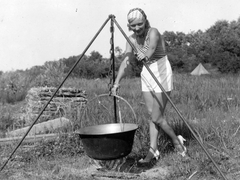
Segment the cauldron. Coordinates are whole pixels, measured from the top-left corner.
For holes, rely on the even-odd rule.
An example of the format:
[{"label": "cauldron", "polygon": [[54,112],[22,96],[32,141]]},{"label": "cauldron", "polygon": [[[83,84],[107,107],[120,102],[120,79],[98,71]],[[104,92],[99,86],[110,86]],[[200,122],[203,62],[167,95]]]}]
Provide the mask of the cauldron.
[{"label": "cauldron", "polygon": [[80,137],[83,144],[83,146],[87,155],[92,158],[98,160],[109,160],[116,159],[127,156],[131,151],[132,149],[134,139],[135,131],[137,130],[138,126],[139,125],[128,123],[113,123],[111,124],[105,124],[85,127],[76,132]]}]

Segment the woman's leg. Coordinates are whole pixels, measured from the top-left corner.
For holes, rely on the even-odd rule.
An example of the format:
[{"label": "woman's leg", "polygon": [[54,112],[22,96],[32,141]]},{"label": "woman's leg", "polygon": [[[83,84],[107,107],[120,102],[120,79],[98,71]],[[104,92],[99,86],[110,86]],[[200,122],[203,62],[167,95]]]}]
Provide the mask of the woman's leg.
[{"label": "woman's leg", "polygon": [[[184,151],[184,148],[181,143],[180,143],[178,138],[173,130],[169,125],[165,117],[164,118],[164,113],[168,100],[165,94],[163,93],[155,93],[155,95],[153,99],[152,117],[152,119],[153,123],[160,127],[165,133],[169,135],[172,140],[174,145],[177,150],[181,152]],[[170,96],[170,92],[167,92],[168,96]]]},{"label": "woman's leg", "polygon": [[[181,152],[184,150],[177,137],[175,133],[171,127],[169,125],[166,120],[164,116],[164,113],[166,106],[168,100],[165,94],[163,93],[143,92],[143,96],[149,113],[150,113],[152,117],[152,121],[149,121],[150,145],[155,151],[157,149],[158,135],[158,130],[159,127],[168,134],[171,138],[176,149]],[[170,92],[168,92],[167,93],[170,97]]]},{"label": "woman's leg", "polygon": [[[148,121],[149,125],[150,143],[150,148],[148,153],[146,157],[145,158],[140,160],[139,162],[142,163],[147,163],[151,161],[154,157],[154,153],[156,152],[157,148],[158,131],[158,127],[154,124],[152,120],[150,120]],[[152,113],[153,103],[153,93],[151,92],[143,92],[143,95],[146,107],[147,107],[148,112],[151,116]]]},{"label": "woman's leg", "polygon": [[[149,120],[148,123],[149,123],[149,127],[150,141],[150,147],[152,147],[155,151],[157,148],[157,143],[158,131],[158,127],[154,124],[152,120]],[[143,92],[143,95],[147,109],[149,114],[152,116],[153,107],[154,97],[152,92]]]}]

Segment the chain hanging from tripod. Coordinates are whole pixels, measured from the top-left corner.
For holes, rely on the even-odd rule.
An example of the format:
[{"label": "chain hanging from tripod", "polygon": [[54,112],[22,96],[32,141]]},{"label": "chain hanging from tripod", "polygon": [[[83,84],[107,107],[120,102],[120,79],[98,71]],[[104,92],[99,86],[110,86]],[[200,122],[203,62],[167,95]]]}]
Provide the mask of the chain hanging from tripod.
[{"label": "chain hanging from tripod", "polygon": [[[115,62],[114,45],[114,20],[115,16],[113,15],[108,16],[111,18],[110,33],[111,31],[110,46],[111,46],[110,51],[110,66],[111,64],[109,72],[110,81],[108,85],[109,91],[109,95],[111,92],[111,88],[112,88],[115,81]],[[117,100],[115,96],[113,97],[114,109],[114,115],[115,123],[117,123]]]},{"label": "chain hanging from tripod", "polygon": [[111,19],[110,33],[111,31],[110,46],[110,51],[109,49],[110,57],[110,66],[109,70],[108,75],[110,78],[109,84],[108,85],[109,91],[110,91],[114,83],[115,79],[115,61],[114,46],[114,23]]}]

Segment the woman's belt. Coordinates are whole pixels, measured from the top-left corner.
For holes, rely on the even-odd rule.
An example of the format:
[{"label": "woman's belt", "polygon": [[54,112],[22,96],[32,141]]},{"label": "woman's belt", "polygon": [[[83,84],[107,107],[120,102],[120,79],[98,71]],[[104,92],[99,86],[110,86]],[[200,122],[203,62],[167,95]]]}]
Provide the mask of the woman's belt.
[{"label": "woman's belt", "polygon": [[166,55],[160,58],[148,59],[150,60],[146,61],[146,64],[150,65],[151,64],[152,64],[165,57]]}]

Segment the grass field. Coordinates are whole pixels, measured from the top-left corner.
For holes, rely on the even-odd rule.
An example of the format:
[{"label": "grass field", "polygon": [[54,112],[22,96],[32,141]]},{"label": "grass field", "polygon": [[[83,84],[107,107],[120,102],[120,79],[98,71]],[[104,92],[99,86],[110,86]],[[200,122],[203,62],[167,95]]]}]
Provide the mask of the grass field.
[{"label": "grass field", "polygon": [[[235,76],[191,76],[184,74],[174,74],[174,89],[171,95],[172,100],[183,116],[195,132],[201,142],[207,149],[221,170],[228,179],[240,179],[240,113],[239,109],[240,101],[240,78]],[[5,168],[1,173],[5,179],[80,179],[81,175],[77,170],[86,168],[92,164],[92,161],[84,155],[84,151],[78,138],[72,132],[81,127],[114,122],[113,109],[113,102],[111,97],[95,98],[99,95],[108,93],[108,89],[109,79],[98,79],[94,80],[76,79],[68,79],[64,84],[65,87],[76,87],[87,91],[89,103],[86,108],[82,111],[80,116],[75,116],[67,117],[73,122],[72,126],[64,130],[70,134],[67,136],[60,136],[55,142],[44,142],[36,143],[33,149],[25,148],[32,145],[24,145],[15,153],[15,157]],[[180,134],[187,139],[187,147],[190,160],[186,161],[180,158],[173,150],[172,143],[166,135],[162,132],[159,141],[159,150],[161,154],[160,160],[154,163],[153,167],[168,167],[168,172],[164,179],[178,180],[181,179],[221,179],[221,176],[213,164],[193,137],[189,130],[172,107],[171,104],[167,104],[166,116],[170,124],[178,135]],[[137,78],[133,79],[124,79],[121,84],[119,95],[125,99],[132,107],[138,119],[134,118],[131,108],[123,101],[119,101],[119,105],[122,113],[122,120],[125,122],[137,123],[139,128],[135,135],[133,148],[130,157],[136,160],[144,156],[149,147],[149,140],[147,120],[149,119],[141,94],[140,87],[140,79]],[[17,144],[12,144],[7,146],[0,146],[0,162],[3,162]],[[86,180],[89,177],[84,176]]]}]

